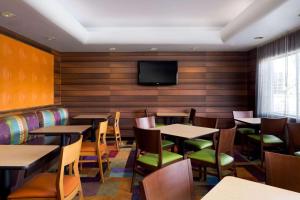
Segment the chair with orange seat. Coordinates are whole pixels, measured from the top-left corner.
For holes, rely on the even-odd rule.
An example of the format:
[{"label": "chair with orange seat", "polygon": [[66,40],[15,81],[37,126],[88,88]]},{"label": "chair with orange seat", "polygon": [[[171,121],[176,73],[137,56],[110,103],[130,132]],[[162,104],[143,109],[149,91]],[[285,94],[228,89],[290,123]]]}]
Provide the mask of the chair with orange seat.
[{"label": "chair with orange seat", "polygon": [[113,135],[115,139],[117,150],[119,150],[122,140],[121,139],[121,134],[119,125],[120,117],[120,112],[116,112],[115,114],[113,126],[108,126],[107,130],[107,134],[109,135]]},{"label": "chair with orange seat", "polygon": [[[10,194],[8,198],[9,200],[22,199],[54,199],[67,200],[72,199],[78,195],[80,200],[84,199],[81,185],[79,172],[78,167],[79,156],[82,140],[82,135],[79,140],[74,143],[69,145],[62,148],[60,156],[60,161],[58,169],[58,173],[41,173],[35,176],[27,182],[22,186]],[[69,165],[73,165],[74,175],[64,175],[65,166]]]},{"label": "chair with orange seat", "polygon": [[99,171],[102,182],[104,182],[103,165],[102,155],[106,155],[106,161],[109,169],[110,166],[109,155],[106,143],[106,134],[108,123],[108,121],[103,121],[105,122],[100,122],[99,129],[99,130],[96,136],[96,142],[82,142],[82,144],[80,154],[80,158],[82,158],[85,156],[93,156],[97,157],[96,160],[88,160],[80,159],[79,161],[81,170],[82,168],[82,164],[85,163],[93,163],[98,162],[99,167]]}]

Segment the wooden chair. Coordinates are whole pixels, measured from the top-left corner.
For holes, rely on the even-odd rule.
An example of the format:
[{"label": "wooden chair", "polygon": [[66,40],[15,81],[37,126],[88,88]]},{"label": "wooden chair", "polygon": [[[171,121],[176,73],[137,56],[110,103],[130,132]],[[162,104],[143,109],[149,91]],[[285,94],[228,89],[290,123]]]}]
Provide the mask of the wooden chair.
[{"label": "wooden chair", "polygon": [[184,124],[189,125],[193,125],[194,120],[196,116],[196,109],[192,108],[191,109],[189,115],[188,122]]},{"label": "wooden chair", "polygon": [[122,140],[121,141],[121,136],[119,124],[120,118],[120,112],[116,112],[115,115],[114,122],[113,126],[108,126],[107,133],[107,134],[114,135],[115,140],[116,144],[117,150],[119,150]]},{"label": "wooden chair", "polygon": [[289,123],[291,124],[287,124],[288,133],[289,139],[289,148],[290,154],[300,157],[300,123]]},{"label": "wooden chair", "polygon": [[138,174],[144,175],[150,172],[152,172],[165,166],[175,162],[179,160],[183,159],[183,156],[169,151],[162,150],[162,146],[161,135],[160,130],[155,130],[143,129],[134,127],[135,138],[136,142],[136,149],[134,159],[133,175],[132,177],[131,192],[134,184],[135,173],[140,173]]},{"label": "wooden chair", "polygon": [[[155,128],[156,126],[155,120],[155,116],[152,116],[150,117],[137,118],[135,119],[136,125],[136,127],[140,128],[145,129]],[[164,149],[168,149],[172,148],[172,151],[174,151],[174,147],[175,143],[174,142],[170,140],[164,140],[166,139],[162,140],[162,148]]]},{"label": "wooden chair", "polygon": [[223,176],[222,171],[225,170],[231,169],[233,174],[236,175],[236,171],[233,153],[234,141],[236,131],[236,127],[229,129],[221,129],[218,137],[216,150],[209,149],[205,149],[189,154],[187,157],[191,159],[192,165],[200,167],[199,168],[200,177],[202,177],[202,166],[204,169],[204,178],[206,178],[206,167],[218,169],[217,170],[217,175],[220,180],[221,180]]},{"label": "wooden chair", "polygon": [[286,155],[270,152],[265,152],[266,178],[266,184],[285,189],[290,190],[297,192],[300,192],[300,174],[298,170],[300,169],[300,158],[296,156]]},{"label": "wooden chair", "polygon": [[[238,138],[240,138],[240,142],[242,149],[242,151],[245,151],[246,141],[248,133],[249,134],[255,134],[256,132],[254,128],[242,122],[236,121],[235,120],[235,125],[236,123],[237,127]],[[253,111],[233,111],[233,115],[234,119],[239,118],[253,118]]]},{"label": "wooden chair", "polygon": [[[56,173],[42,173],[38,174],[28,181],[22,186],[13,192],[9,195],[8,199],[12,200],[17,199],[51,199],[70,200],[79,195],[79,199],[83,200],[84,199],[82,191],[78,166],[79,155],[82,141],[82,135],[79,140],[72,144],[62,147],[59,161],[58,172]],[[64,175],[65,166],[69,165],[73,165],[74,175]]]},{"label": "wooden chair", "polygon": [[145,200],[169,200],[173,199],[182,200],[190,200],[194,199],[193,186],[193,177],[190,159],[186,159],[167,166],[154,172],[150,175],[146,176],[140,184],[142,189],[142,195]]},{"label": "wooden chair", "polygon": [[261,166],[263,166],[264,160],[264,150],[267,148],[272,148],[277,147],[284,148],[285,146],[285,129],[287,121],[287,118],[272,119],[268,118],[262,118],[261,121],[261,129],[260,134],[249,134],[248,137],[248,141],[249,141],[260,144],[261,156]]},{"label": "wooden chair", "polygon": [[[93,163],[97,162],[98,163],[100,176],[103,184],[104,180],[103,167],[103,163],[102,156],[105,155],[106,157],[106,162],[108,166],[108,170],[110,167],[109,154],[106,142],[106,135],[108,123],[108,121],[104,121],[99,123],[99,128],[98,132],[96,136],[96,141],[94,142],[82,142],[82,144],[80,154],[80,158],[82,158],[79,160],[80,166],[81,171],[82,169],[82,164],[85,163]],[[86,160],[82,159],[84,156],[92,156],[96,157],[96,160]]]},{"label": "wooden chair", "polygon": [[[201,150],[203,149],[212,147],[214,143],[213,142],[212,140],[209,140],[198,138],[194,139],[185,140],[184,145],[185,143],[185,148],[195,150]],[[193,125],[198,126],[210,128],[216,128],[217,120],[217,118],[200,117],[196,117],[193,121]]]}]

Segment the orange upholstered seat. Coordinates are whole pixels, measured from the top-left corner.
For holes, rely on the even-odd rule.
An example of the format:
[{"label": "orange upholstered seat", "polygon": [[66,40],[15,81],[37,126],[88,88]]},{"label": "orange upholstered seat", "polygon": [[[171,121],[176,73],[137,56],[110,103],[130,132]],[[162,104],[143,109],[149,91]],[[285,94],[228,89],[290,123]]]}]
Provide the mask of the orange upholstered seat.
[{"label": "orange upholstered seat", "polygon": [[[46,198],[44,197],[54,198],[57,196],[56,183],[57,174],[51,173],[42,173],[37,175],[24,184],[24,186],[23,186],[10,195],[9,198],[17,199],[18,198]],[[66,176],[65,174],[63,183],[64,187],[64,195],[65,197],[71,194],[78,187],[80,183],[77,177],[73,176]]]},{"label": "orange upholstered seat", "polygon": [[[81,148],[81,152],[95,152],[97,151],[96,147],[96,143],[94,142],[83,142]],[[107,146],[106,144],[100,144],[99,147],[100,145],[99,149],[102,154],[105,153]]]}]

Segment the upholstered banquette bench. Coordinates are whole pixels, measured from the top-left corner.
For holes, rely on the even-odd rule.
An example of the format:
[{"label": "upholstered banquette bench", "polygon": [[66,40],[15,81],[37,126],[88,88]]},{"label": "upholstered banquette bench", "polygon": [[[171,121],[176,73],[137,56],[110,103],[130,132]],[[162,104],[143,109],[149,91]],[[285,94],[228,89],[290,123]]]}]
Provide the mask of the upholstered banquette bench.
[{"label": "upholstered banquette bench", "polygon": [[[44,144],[59,144],[59,138],[55,136],[32,136],[28,133],[35,129],[42,127],[47,127],[57,125],[67,125],[69,121],[69,114],[67,108],[57,107],[51,107],[46,109],[30,110],[26,110],[25,112],[13,113],[10,116],[10,113],[4,115],[0,117],[0,145],[8,145],[29,144],[33,145]],[[28,177],[38,169],[42,168],[39,166],[47,166],[47,163],[39,163],[38,166],[33,166],[32,168],[25,171],[11,171],[11,178],[12,188],[16,187],[24,181],[24,176]]]}]

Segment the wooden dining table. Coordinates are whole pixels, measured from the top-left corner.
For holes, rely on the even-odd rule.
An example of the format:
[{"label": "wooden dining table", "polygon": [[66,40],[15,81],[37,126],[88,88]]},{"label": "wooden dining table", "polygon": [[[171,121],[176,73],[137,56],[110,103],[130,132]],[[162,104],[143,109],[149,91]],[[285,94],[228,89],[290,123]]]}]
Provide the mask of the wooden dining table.
[{"label": "wooden dining table", "polygon": [[95,134],[97,127],[96,121],[99,120],[103,120],[101,121],[108,120],[111,116],[111,114],[82,114],[74,116],[71,118],[75,119],[80,120],[78,119],[83,120],[91,120],[91,140],[94,141],[95,141],[96,137],[95,138]]},{"label": "wooden dining table", "polygon": [[220,181],[217,185],[204,196],[201,200],[300,200],[300,193],[295,192],[275,187],[243,179],[229,176],[227,176]]},{"label": "wooden dining table", "polygon": [[44,127],[33,130],[29,132],[29,134],[34,135],[41,135],[56,136],[60,136],[61,140],[61,146],[65,146],[66,144],[66,138],[67,134],[68,136],[76,134],[83,134],[88,131],[91,127],[90,125],[57,125],[59,126],[54,126]]},{"label": "wooden dining table", "polygon": [[258,134],[260,129],[261,122],[261,118],[235,118],[236,121],[239,122],[243,123],[250,126],[251,127],[255,129],[256,134]]},{"label": "wooden dining table", "polygon": [[51,156],[55,156],[59,150],[59,146],[55,145],[0,145],[0,171],[1,175],[0,188],[0,193],[1,199],[6,199],[10,191],[10,170],[25,170],[29,168],[39,162],[43,160],[48,160]]},{"label": "wooden dining table", "polygon": [[178,139],[177,141],[179,149],[178,151],[181,153],[183,153],[184,147],[184,140],[187,139],[192,139],[201,137],[216,133],[220,130],[219,129],[209,128],[197,126],[188,125],[180,124],[171,124],[173,125],[169,125],[153,128],[151,129],[160,130],[162,134],[166,135],[171,136]]}]

